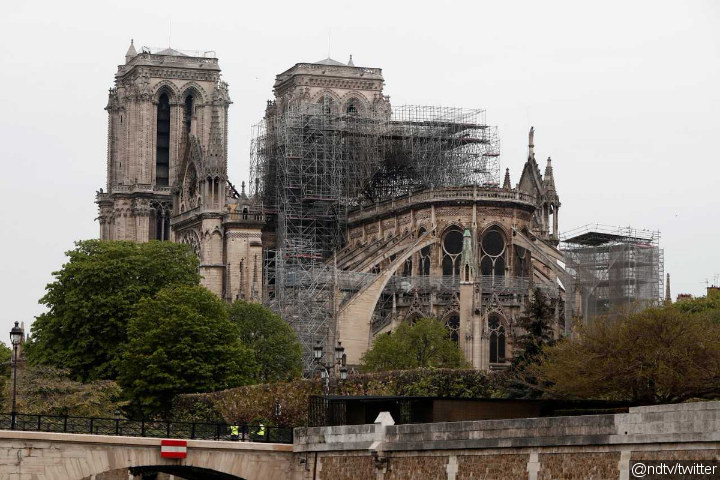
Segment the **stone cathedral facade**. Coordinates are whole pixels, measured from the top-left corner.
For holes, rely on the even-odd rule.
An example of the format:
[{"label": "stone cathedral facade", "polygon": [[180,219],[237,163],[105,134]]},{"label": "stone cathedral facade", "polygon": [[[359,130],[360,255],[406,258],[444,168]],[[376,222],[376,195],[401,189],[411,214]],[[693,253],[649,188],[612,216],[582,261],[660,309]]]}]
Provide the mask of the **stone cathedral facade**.
[{"label": "stone cathedral facade", "polygon": [[[376,336],[390,332],[400,324],[428,316],[444,323],[472,365],[485,370],[509,366],[513,341],[518,333],[517,321],[537,287],[556,299],[563,297],[561,255],[557,248],[559,199],[549,158],[543,175],[535,159],[534,130],[530,131],[528,157],[518,184],[512,186],[508,170],[503,185],[474,185],[429,189],[348,212],[344,243],[332,256],[337,277],[363,279],[362,288],[336,286],[332,333],[320,333],[329,352],[339,340],[345,346],[349,364],[357,364]],[[252,197],[234,188],[227,175],[228,110],[232,103],[217,60],[212,53],[189,53],[170,49],[137,51],[131,43],[123,64],[119,66],[107,105],[108,124],[107,182],[97,195],[101,239],[143,242],[153,240],[188,243],[199,257],[203,285],[227,301],[239,299],[270,303],[277,287],[263,270],[269,252],[277,247],[272,209],[263,207],[257,184]],[[374,119],[390,118],[391,110],[380,69],[366,69],[328,59],[312,64],[300,63],[276,77],[274,101],[269,102],[266,119],[306,103],[322,105],[324,114],[339,116],[341,125],[345,116],[364,115]],[[558,312],[555,328],[558,335],[564,328]]]},{"label": "stone cathedral facade", "polygon": [[153,52],[145,50],[138,53],[131,43],[123,65],[119,66],[106,108],[108,116],[107,186],[97,194],[101,239],[143,242],[151,240],[174,241],[190,244],[200,259],[200,272],[205,286],[222,298],[260,301],[262,297],[262,248],[259,235],[264,218],[243,190],[238,193],[227,178],[227,122],[230,100],[227,84],[222,81],[218,60],[208,53],[189,54],[170,49]]}]

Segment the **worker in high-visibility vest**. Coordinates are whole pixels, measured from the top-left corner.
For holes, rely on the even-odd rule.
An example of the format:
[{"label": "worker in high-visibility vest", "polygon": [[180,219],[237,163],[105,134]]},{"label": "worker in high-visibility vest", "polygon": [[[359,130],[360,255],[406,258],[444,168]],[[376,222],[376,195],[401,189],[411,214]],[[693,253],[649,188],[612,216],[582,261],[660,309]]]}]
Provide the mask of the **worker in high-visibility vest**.
[{"label": "worker in high-visibility vest", "polygon": [[260,423],[258,429],[256,433],[259,438],[264,438],[266,434],[266,432],[264,424]]},{"label": "worker in high-visibility vest", "polygon": [[231,440],[236,441],[240,440],[239,439],[239,426],[237,425],[231,425],[230,428],[230,436]]}]

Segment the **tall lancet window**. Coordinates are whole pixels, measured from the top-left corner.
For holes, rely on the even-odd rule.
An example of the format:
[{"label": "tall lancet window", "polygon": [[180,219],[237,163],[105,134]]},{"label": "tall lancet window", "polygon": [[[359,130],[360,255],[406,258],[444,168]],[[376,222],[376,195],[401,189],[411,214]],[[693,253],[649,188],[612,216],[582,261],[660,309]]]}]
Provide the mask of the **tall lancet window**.
[{"label": "tall lancet window", "polygon": [[184,109],[184,132],[186,136],[191,133],[192,123],[193,110],[194,106],[194,100],[192,95],[188,95],[185,100]]},{"label": "tall lancet window", "polygon": [[160,97],[158,102],[157,113],[156,163],[156,185],[161,186],[169,186],[169,161],[170,129],[170,107],[168,95],[164,92]]},{"label": "tall lancet window", "polygon": [[489,349],[490,363],[502,363],[506,361],[506,340],[505,329],[499,316],[495,314],[491,314],[488,320],[488,328],[490,332]]}]

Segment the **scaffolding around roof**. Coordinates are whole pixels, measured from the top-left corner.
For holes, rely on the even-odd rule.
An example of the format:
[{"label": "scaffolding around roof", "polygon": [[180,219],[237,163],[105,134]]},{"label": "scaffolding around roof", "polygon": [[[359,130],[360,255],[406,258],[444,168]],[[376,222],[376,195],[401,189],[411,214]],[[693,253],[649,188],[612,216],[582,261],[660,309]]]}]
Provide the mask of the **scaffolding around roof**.
[{"label": "scaffolding around roof", "polygon": [[587,225],[562,234],[560,246],[565,258],[565,267],[569,274],[566,299],[566,316],[571,317],[581,316],[585,322],[596,316],[636,310],[659,303],[663,295],[664,269],[664,252],[659,246],[660,232],[626,227],[613,227],[601,225]]},{"label": "scaffolding around roof", "polygon": [[266,249],[265,301],[293,326],[305,348],[307,367],[311,368],[310,354],[315,341],[323,341],[328,349],[334,344],[335,314],[340,303],[338,283],[344,281],[331,260],[334,252],[344,245],[348,213],[351,208],[395,198],[420,189],[470,185],[499,185],[499,143],[496,127],[486,125],[484,110],[425,106],[394,107],[390,114],[379,110],[339,113],[326,104],[301,103],[278,113],[273,102],[269,102],[266,118],[254,128],[251,152],[251,170],[253,193],[259,196],[271,214],[270,233],[274,233],[275,248]]}]

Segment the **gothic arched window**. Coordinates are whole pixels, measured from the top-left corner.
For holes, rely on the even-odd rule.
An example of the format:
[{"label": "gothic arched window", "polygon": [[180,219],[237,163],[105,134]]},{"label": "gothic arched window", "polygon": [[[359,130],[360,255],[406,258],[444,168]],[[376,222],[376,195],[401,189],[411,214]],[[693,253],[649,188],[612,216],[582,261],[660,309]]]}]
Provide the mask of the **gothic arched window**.
[{"label": "gothic arched window", "polygon": [[185,134],[187,135],[191,134],[193,112],[194,106],[194,97],[190,94],[185,98],[184,109],[184,126]]},{"label": "gothic arched window", "polygon": [[505,329],[498,314],[491,314],[488,320],[488,328],[490,333],[489,340],[490,343],[489,348],[490,363],[505,363],[506,345],[506,340]]},{"label": "gothic arched window", "polygon": [[446,328],[450,331],[450,337],[455,343],[459,342],[460,318],[458,314],[454,313],[446,319],[445,324]]},{"label": "gothic arched window", "polygon": [[403,263],[403,268],[402,275],[403,277],[407,277],[412,275],[412,257],[408,257]]},{"label": "gothic arched window", "polygon": [[322,113],[327,114],[332,113],[334,101],[331,95],[325,93],[319,100],[318,102],[321,106]]},{"label": "gothic arched window", "polygon": [[169,157],[170,135],[170,107],[168,93],[162,93],[159,98],[157,109],[156,138],[156,185],[161,186],[169,186]]},{"label": "gothic arched window", "polygon": [[460,272],[460,255],[462,251],[463,241],[463,233],[455,228],[446,233],[442,243],[443,253],[442,267],[443,269],[443,276],[459,276]]},{"label": "gothic arched window", "polygon": [[[430,276],[431,258],[431,246],[429,245],[422,248],[418,253],[418,276]],[[423,236],[426,232],[425,227],[420,227],[417,237],[419,238]]]},{"label": "gothic arched window", "polygon": [[155,239],[162,241],[169,241],[170,221],[170,217],[169,212],[158,210],[155,214]]},{"label": "gothic arched window", "polygon": [[354,115],[359,113],[359,109],[358,107],[359,101],[355,98],[350,98],[347,103],[346,106],[346,113],[350,115]]},{"label": "gothic arched window", "polygon": [[493,278],[498,277],[503,277],[505,274],[505,260],[504,256],[505,250],[505,243],[504,236],[497,227],[493,227],[484,233],[481,242],[481,256],[480,271],[483,276],[488,276]]}]

